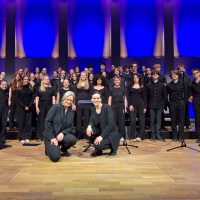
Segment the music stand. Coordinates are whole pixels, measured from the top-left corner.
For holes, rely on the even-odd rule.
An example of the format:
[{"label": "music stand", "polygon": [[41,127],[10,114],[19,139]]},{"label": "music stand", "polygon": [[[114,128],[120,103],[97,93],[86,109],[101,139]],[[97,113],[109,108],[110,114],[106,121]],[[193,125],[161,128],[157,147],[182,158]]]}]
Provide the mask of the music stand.
[{"label": "music stand", "polygon": [[[80,108],[91,108],[93,105],[92,101],[90,100],[79,100],[76,106]],[[82,152],[86,152],[90,147],[94,147],[94,146],[90,141],[88,146],[86,146],[86,149]]]}]

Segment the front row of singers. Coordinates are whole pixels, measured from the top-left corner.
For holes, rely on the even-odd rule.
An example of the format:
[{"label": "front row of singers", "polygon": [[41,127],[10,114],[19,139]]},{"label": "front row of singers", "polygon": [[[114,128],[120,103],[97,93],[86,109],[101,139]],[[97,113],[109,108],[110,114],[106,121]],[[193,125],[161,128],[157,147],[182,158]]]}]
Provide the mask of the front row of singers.
[{"label": "front row of singers", "polygon": [[[106,87],[102,76],[96,76],[95,82],[95,86],[92,86],[87,79],[85,72],[81,73],[79,83],[74,86],[75,96],[71,95],[76,104],[79,100],[90,99],[92,93],[97,92],[96,94],[104,104],[97,105],[95,111],[92,107],[90,122],[89,119],[89,108],[72,108],[71,113],[74,117],[74,110],[76,109],[77,135],[78,140],[82,133],[82,119],[84,116],[84,122],[83,127],[88,136],[93,132],[92,136],[98,136],[96,140],[92,139],[97,147],[94,155],[101,154],[101,149],[108,147],[103,130],[111,130],[111,126],[104,121],[98,121],[113,117],[111,121],[116,123],[112,127],[112,131],[108,133],[106,138],[110,140],[111,151],[111,155],[116,154],[116,148],[110,138],[114,136],[117,121],[118,121],[119,133],[120,139],[125,135],[124,120],[124,112],[125,114],[128,101],[131,124],[131,137],[132,141],[140,141],[144,138],[145,128],[145,113],[148,109],[150,115],[151,131],[151,141],[155,141],[156,138],[161,141],[166,141],[160,136],[161,126],[161,116],[166,106],[170,109],[173,138],[174,141],[183,141],[184,127],[184,104],[187,102],[193,102],[193,107],[195,118],[195,127],[198,138],[197,142],[200,143],[200,73],[199,69],[192,69],[191,74],[194,79],[186,88],[179,80],[179,71],[173,70],[170,75],[172,81],[166,85],[159,81],[160,72],[156,71],[152,71],[152,81],[144,87],[142,83],[142,78],[140,74],[135,73],[130,81],[130,86],[125,90],[121,85],[121,79],[118,75],[113,78],[114,87],[110,88],[109,93]],[[21,82],[17,79],[21,78],[16,73],[16,84],[11,88],[12,96],[12,102],[11,107],[14,106],[14,103],[18,105],[18,134],[20,142],[29,142],[31,136],[33,108],[35,108],[39,118],[40,127],[37,134],[37,139],[46,139],[48,131],[53,130],[53,134],[58,133],[52,142],[45,143],[47,156],[52,154],[48,147],[51,144],[59,144],[63,140],[63,152],[68,156],[67,149],[77,141],[72,136],[69,143],[65,144],[65,135],[69,135],[65,131],[61,134],[60,129],[64,130],[69,126],[68,113],[65,115],[59,114],[60,120],[65,120],[67,124],[62,125],[59,130],[55,131],[53,127],[57,126],[53,121],[51,126],[48,130],[47,122],[48,118],[53,111],[58,112],[61,108],[61,104],[53,105],[59,100],[54,97],[60,95],[60,98],[64,99],[66,92],[70,90],[69,85],[69,80],[63,80],[61,93],[56,94],[49,83],[50,81],[48,76],[43,77],[41,84],[36,90],[35,95],[33,89],[29,83],[29,77],[25,76]],[[5,143],[5,137],[8,111],[10,112],[8,104],[10,102],[7,82],[3,80],[0,86],[0,144]],[[138,117],[139,125],[139,131],[136,133],[136,117]],[[52,155],[54,161],[60,154]],[[97,109],[102,106],[102,113]],[[111,117],[106,113],[111,110]],[[177,122],[180,128],[177,131]],[[100,130],[103,135],[98,135]],[[94,97],[98,98],[92,94],[92,101]],[[95,129],[92,125],[98,125]],[[33,97],[36,96],[35,103]],[[105,142],[101,144],[101,139]],[[54,113],[54,117],[58,116]],[[43,123],[46,117],[45,124]],[[62,107],[63,111],[65,106]]]}]

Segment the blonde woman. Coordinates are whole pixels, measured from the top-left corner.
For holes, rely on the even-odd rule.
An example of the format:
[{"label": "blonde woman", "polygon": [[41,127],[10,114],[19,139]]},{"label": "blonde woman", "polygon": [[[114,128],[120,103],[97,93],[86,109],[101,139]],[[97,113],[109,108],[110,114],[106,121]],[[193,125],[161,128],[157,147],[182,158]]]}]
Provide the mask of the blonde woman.
[{"label": "blonde woman", "polygon": [[[71,155],[68,151],[68,149],[74,145],[75,145],[77,140],[75,136],[71,134],[71,132],[74,127],[74,112],[72,109],[72,105],[76,104],[75,103],[75,96],[73,92],[69,91],[64,94],[64,95],[61,100],[61,102],[62,103],[53,105],[46,117],[44,125],[45,129],[43,133],[44,137],[45,149],[45,154],[49,157],[51,161],[56,162],[60,160],[61,155],[61,151],[62,151],[64,156],[68,157]],[[63,146],[61,148],[61,150],[59,146]]]},{"label": "blonde woman", "polygon": [[50,109],[55,103],[55,98],[56,94],[54,89],[52,86],[51,88],[50,79],[48,76],[44,76],[41,82],[41,86],[36,89],[36,95],[35,93],[36,99],[36,111],[38,116],[37,119],[37,141],[41,141],[43,140],[44,122],[47,114]]},{"label": "blonde woman", "polygon": [[[89,84],[89,82],[87,78],[87,75],[85,71],[81,72],[81,73],[79,81],[77,85],[77,92],[76,90],[77,98],[77,102],[80,100],[90,100],[93,90],[93,86]],[[76,128],[77,132],[77,138],[79,139],[83,137],[82,128],[82,119],[84,116],[83,128],[84,126],[84,131],[86,134],[86,130],[89,122],[89,108],[81,108],[77,107],[77,114],[76,116],[77,124]]]}]

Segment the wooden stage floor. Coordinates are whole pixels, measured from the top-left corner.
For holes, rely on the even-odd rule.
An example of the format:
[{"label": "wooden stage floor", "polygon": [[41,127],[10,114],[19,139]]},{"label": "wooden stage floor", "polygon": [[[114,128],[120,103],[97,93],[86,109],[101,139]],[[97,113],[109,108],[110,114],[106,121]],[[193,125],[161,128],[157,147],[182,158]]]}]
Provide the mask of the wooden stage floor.
[{"label": "wooden stage floor", "polygon": [[[93,151],[93,147],[88,152],[82,153],[83,149],[86,144],[86,140],[82,140],[78,141],[76,147],[69,150],[72,155],[70,158],[64,157],[57,163],[52,163],[44,153],[44,145],[33,147],[22,146],[17,140],[8,140],[6,144],[14,145],[11,148],[0,151],[0,200],[9,199],[15,200],[28,199],[54,200],[64,199],[93,200],[97,199],[101,200],[105,199],[110,200],[115,199],[119,200],[130,199],[152,200],[170,199],[183,200],[200,199],[200,153],[194,151],[186,148],[176,150],[168,152],[166,150],[180,145],[180,142],[173,142],[169,139],[164,143],[156,141],[152,142],[148,139],[134,144],[140,147],[138,148],[130,147],[131,155],[129,155],[123,146],[119,147],[118,154],[113,157],[108,156],[108,151],[104,151],[105,155],[91,159],[90,155]],[[191,140],[187,139],[185,143],[189,146],[200,150],[196,140]],[[35,141],[30,142],[35,144]]]}]

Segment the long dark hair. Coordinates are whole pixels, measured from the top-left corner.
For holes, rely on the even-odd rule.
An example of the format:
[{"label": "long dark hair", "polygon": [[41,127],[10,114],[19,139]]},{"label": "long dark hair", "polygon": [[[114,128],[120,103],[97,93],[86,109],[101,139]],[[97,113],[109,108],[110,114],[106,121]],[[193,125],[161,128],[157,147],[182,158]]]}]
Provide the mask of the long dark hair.
[{"label": "long dark hair", "polygon": [[[27,76],[25,76],[21,79],[23,80],[21,81],[18,89],[21,90],[22,90],[24,85],[23,84],[24,77],[25,79],[27,77],[29,80],[29,77]],[[28,85],[29,89],[33,92],[33,89],[30,83]]]},{"label": "long dark hair", "polygon": [[134,84],[134,76],[136,76],[139,78],[139,84],[141,89],[143,86],[143,80],[142,76],[138,73],[136,73],[134,74],[133,75],[131,78],[130,83],[130,87],[134,86],[135,82]]}]

